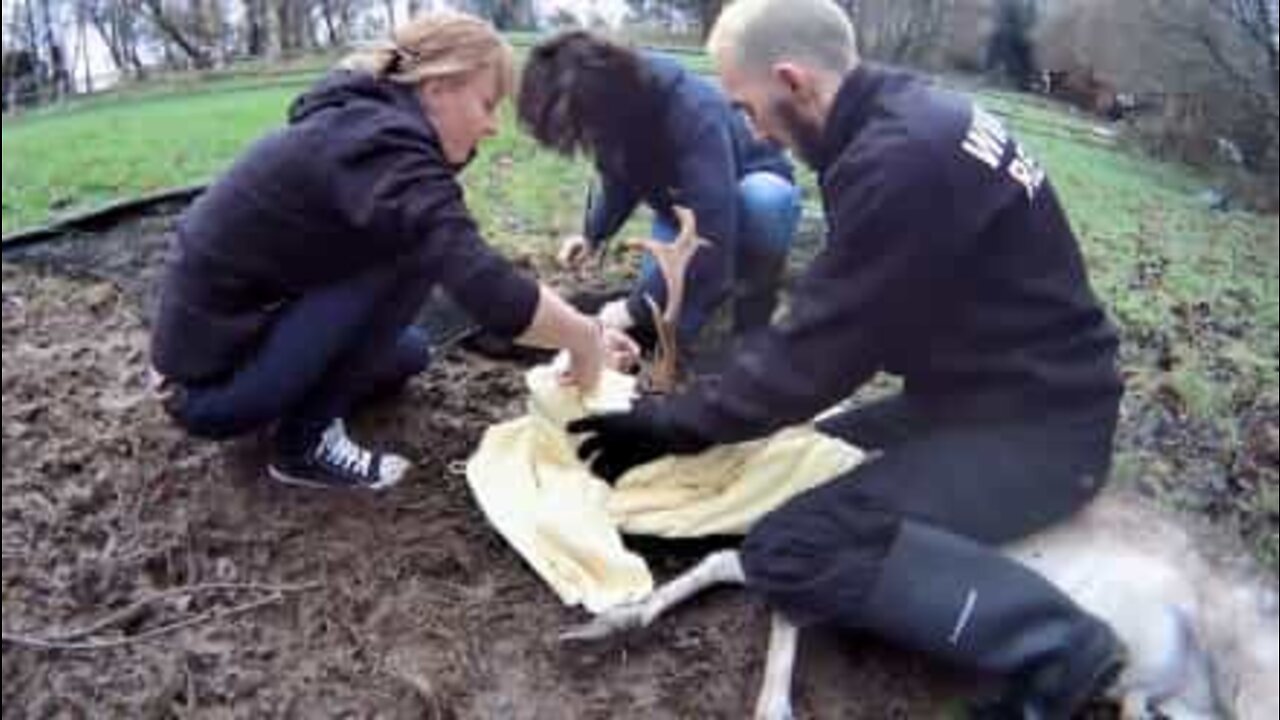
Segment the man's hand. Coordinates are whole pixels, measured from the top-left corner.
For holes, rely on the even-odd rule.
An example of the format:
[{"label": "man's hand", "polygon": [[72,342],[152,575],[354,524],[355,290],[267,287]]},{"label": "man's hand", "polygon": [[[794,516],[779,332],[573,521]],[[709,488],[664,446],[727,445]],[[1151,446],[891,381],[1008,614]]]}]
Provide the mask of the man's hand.
[{"label": "man's hand", "polygon": [[712,444],[696,433],[678,427],[668,416],[660,402],[642,402],[628,412],[601,414],[580,419],[570,423],[566,428],[570,433],[587,435],[578,450],[579,457],[590,466],[592,472],[611,484],[633,467],[647,463],[669,454],[692,454],[705,449]]},{"label": "man's hand", "polygon": [[584,268],[594,253],[588,240],[580,235],[568,237],[562,240],[560,248],[557,254],[557,260],[562,268],[572,270],[580,270]]}]

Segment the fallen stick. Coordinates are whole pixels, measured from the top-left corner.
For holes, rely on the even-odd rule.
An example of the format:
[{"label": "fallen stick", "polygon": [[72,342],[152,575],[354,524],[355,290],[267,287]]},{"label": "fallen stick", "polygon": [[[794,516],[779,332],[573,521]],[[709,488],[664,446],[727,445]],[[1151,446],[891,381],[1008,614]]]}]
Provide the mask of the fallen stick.
[{"label": "fallen stick", "polygon": [[[321,587],[320,582],[301,585],[267,585],[224,583],[211,583],[167,590],[143,599],[82,628],[52,636],[43,637],[25,634],[3,633],[0,638],[5,643],[43,650],[65,650],[69,651],[110,649],[147,641],[184,629],[216,620],[237,616],[283,600],[286,594],[307,591]],[[226,609],[216,608],[186,619],[158,627],[136,635],[101,641],[74,642],[77,638],[81,638],[130,619],[148,605],[160,600],[203,591],[267,591],[269,596]]]}]

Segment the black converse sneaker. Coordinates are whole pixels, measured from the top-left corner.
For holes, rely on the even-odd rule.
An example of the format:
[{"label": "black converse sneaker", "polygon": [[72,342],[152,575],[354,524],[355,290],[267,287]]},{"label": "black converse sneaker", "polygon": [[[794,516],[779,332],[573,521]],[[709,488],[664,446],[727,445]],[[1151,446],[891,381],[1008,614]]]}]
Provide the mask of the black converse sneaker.
[{"label": "black converse sneaker", "polygon": [[277,481],[288,484],[327,489],[384,490],[398,483],[412,465],[406,458],[393,454],[370,451],[357,444],[347,435],[344,422],[339,418],[330,424],[315,447],[308,452],[295,456],[277,455],[268,466],[269,475]]}]

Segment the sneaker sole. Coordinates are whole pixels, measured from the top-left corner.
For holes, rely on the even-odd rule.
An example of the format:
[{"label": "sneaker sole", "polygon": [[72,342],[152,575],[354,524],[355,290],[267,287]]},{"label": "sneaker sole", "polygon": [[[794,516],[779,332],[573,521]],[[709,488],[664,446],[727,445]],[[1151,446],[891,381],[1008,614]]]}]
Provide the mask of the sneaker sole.
[{"label": "sneaker sole", "polygon": [[321,490],[336,491],[369,492],[381,492],[395,486],[402,480],[403,476],[373,484],[342,486],[318,482],[286,473],[269,464],[268,469],[268,475],[275,481],[285,485]]}]

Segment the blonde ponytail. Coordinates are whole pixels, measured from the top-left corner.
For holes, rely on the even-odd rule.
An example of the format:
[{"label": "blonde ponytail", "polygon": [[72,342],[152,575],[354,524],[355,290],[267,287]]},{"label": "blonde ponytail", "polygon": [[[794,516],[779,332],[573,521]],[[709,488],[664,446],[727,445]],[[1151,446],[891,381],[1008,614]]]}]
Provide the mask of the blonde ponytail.
[{"label": "blonde ponytail", "polygon": [[513,89],[515,72],[512,49],[491,24],[475,16],[453,11],[441,11],[421,15],[397,28],[392,39],[367,46],[343,59],[339,64],[340,68],[368,73],[398,83],[415,85],[431,79],[464,79],[479,71],[491,68],[498,73],[501,94],[506,97]]}]

